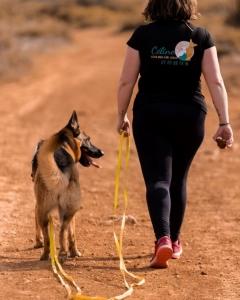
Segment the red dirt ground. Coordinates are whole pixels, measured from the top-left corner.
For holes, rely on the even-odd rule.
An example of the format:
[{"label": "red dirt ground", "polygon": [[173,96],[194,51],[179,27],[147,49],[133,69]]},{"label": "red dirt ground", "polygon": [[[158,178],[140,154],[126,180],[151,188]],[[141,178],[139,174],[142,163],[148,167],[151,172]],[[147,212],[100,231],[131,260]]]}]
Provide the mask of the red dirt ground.
[{"label": "red dirt ground", "polygon": [[[127,35],[117,35],[108,30],[87,30],[76,34],[74,43],[55,52],[42,55],[35,59],[34,68],[17,82],[1,84],[0,128],[1,132],[0,161],[1,168],[0,179],[0,299],[40,299],[44,300],[65,299],[65,291],[52,274],[49,262],[39,262],[40,250],[34,250],[34,201],[33,188],[30,176],[31,156],[38,140],[56,131],[64,125],[73,109],[77,109],[82,128],[92,137],[93,142],[105,151],[105,156],[101,161],[103,168],[99,170],[80,168],[83,208],[77,215],[77,236],[79,248],[83,254],[83,258],[66,261],[65,270],[72,275],[83,289],[84,294],[110,297],[119,294],[124,290],[113,243],[112,226],[108,224],[112,213],[114,182],[114,175],[118,137],[115,131],[115,100],[116,88],[124,53],[124,45]],[[137,219],[137,225],[127,225],[124,249],[127,265],[129,269],[146,278],[145,286],[138,288],[130,299],[142,300],[175,299],[179,300],[190,299],[240,299],[239,261],[240,187],[239,183],[240,153],[238,137],[240,126],[239,104],[236,96],[230,98],[232,120],[236,133],[236,145],[232,151],[219,151],[211,138],[218,122],[209,100],[209,110],[206,139],[193,164],[189,181],[189,200],[187,213],[182,235],[184,254],[180,261],[171,261],[169,269],[163,270],[151,270],[148,266],[153,249],[154,238],[145,202],[143,182],[134,146],[132,146],[129,187],[130,201],[128,213]]]}]

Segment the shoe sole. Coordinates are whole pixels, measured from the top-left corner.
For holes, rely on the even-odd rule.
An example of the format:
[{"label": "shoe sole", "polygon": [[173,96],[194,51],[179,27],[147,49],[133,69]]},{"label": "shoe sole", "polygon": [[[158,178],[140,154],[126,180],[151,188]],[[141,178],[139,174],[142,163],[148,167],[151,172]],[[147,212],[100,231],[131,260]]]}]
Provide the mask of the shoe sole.
[{"label": "shoe sole", "polygon": [[154,268],[167,268],[168,266],[168,260],[172,258],[173,252],[171,248],[169,247],[165,247],[163,246],[159,248],[156,254],[150,264],[151,267]]},{"label": "shoe sole", "polygon": [[174,254],[176,255],[172,255],[172,259],[177,260],[181,258],[181,254],[176,254],[178,255]]},{"label": "shoe sole", "polygon": [[183,252],[184,251],[181,251],[177,253],[173,253],[172,255],[172,259],[177,259],[175,260],[180,259],[181,256]]}]

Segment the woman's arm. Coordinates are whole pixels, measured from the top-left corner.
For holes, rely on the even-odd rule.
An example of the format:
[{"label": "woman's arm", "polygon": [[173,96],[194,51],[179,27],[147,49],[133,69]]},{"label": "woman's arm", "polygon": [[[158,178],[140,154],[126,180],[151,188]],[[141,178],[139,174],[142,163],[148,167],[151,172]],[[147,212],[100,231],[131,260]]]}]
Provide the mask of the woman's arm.
[{"label": "woman's arm", "polygon": [[202,64],[202,68],[203,74],[207,83],[212,99],[219,118],[219,128],[214,136],[214,140],[217,140],[219,137],[226,141],[227,147],[231,147],[233,143],[233,133],[230,124],[228,108],[228,96],[226,90],[221,73],[218,59],[216,47],[212,47],[206,50],[205,50]]},{"label": "woman's arm", "polygon": [[118,120],[117,129],[119,133],[123,130],[127,132],[128,136],[130,133],[130,124],[127,116],[127,112],[130,101],[132,96],[133,90],[139,75],[140,65],[140,61],[139,52],[131,47],[127,47],[127,50],[122,72],[119,83],[117,102],[118,100]]}]

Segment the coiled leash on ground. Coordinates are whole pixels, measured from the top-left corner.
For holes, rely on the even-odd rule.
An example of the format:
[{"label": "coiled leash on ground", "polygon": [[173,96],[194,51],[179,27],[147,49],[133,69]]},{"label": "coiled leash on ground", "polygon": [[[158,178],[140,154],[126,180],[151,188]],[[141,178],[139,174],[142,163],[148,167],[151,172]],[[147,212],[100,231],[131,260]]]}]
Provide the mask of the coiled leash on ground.
[{"label": "coiled leash on ground", "polygon": [[[127,270],[124,260],[123,255],[123,240],[124,232],[126,221],[126,214],[128,203],[128,195],[126,185],[124,183],[123,190],[124,210],[119,237],[116,232],[113,222],[113,227],[114,239],[118,256],[120,261],[120,270],[122,274],[125,286],[127,290],[121,295],[110,298],[85,296],[83,295],[79,286],[75,282],[72,277],[67,274],[63,269],[60,263],[59,263],[56,251],[53,222],[51,217],[49,217],[49,229],[50,247],[50,251],[51,263],[53,272],[67,292],[69,300],[122,300],[132,295],[134,287],[143,285],[145,283],[145,279],[135,275]],[[119,200],[120,178],[121,171],[123,167],[123,151],[124,141],[126,142],[126,146],[125,153],[126,151],[125,162],[125,172],[127,173],[129,164],[130,152],[130,138],[124,136],[124,131],[120,137],[115,178],[114,208],[114,214],[116,214],[119,206]],[[129,284],[127,280],[127,276],[131,277],[136,283]],[[72,288],[76,289],[76,293],[73,293]]]}]

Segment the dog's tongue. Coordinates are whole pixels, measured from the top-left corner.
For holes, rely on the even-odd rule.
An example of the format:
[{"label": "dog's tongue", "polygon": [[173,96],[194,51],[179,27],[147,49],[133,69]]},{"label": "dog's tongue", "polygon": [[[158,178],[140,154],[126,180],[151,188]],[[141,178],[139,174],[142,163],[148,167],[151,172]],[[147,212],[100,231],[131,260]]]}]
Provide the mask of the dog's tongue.
[{"label": "dog's tongue", "polygon": [[102,168],[100,165],[95,162],[91,160],[91,165],[97,168]]}]

